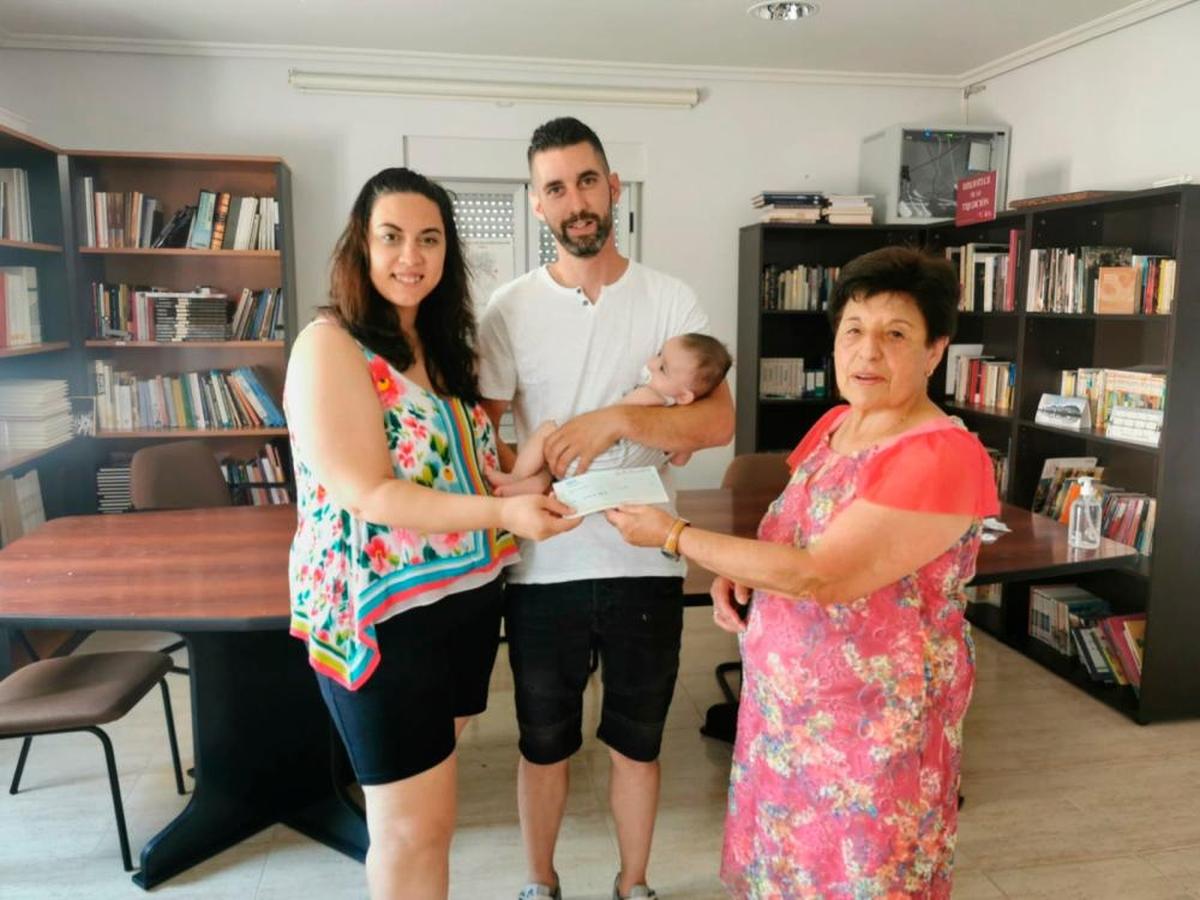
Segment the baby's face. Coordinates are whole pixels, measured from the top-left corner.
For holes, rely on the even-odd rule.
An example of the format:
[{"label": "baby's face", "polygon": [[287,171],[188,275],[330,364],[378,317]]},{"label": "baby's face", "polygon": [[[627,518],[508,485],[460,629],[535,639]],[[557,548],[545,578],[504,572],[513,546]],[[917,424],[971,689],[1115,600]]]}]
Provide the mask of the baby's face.
[{"label": "baby's face", "polygon": [[687,403],[693,399],[691,388],[697,368],[692,353],[687,350],[679,339],[673,338],[666,343],[659,354],[651,358],[646,364],[650,374],[649,386],[664,396],[674,398],[677,403]]}]

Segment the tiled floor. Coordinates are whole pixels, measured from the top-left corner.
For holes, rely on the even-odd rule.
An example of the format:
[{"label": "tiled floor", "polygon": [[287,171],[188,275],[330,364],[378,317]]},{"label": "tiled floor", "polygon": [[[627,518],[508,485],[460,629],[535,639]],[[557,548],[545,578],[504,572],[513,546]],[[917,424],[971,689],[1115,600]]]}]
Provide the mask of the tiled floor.
[{"label": "tiled floor", "polygon": [[[1200,721],[1140,728],[985,637],[979,637],[979,682],[967,728],[965,786],[955,897],[970,900],[989,898],[1200,898]],[[20,795],[0,794],[0,898],[135,898],[143,894],[121,870],[106,781],[96,740],[85,734],[35,740]],[[735,655],[734,640],[712,628],[707,609],[688,610],[682,669],[665,739],[663,796],[650,879],[663,898],[702,900],[724,896],[716,877],[730,749],[697,734],[704,709],[718,698],[712,665]],[[513,899],[523,875],[514,793],[516,757],[510,675],[503,654],[494,676],[490,710],[468,730],[461,748],[461,816],[452,859],[452,897],[467,900]],[[328,900],[366,896],[361,865],[278,825],[156,889],[153,896],[215,900],[318,897]],[[558,851],[567,898],[607,898],[616,865],[615,841],[606,802],[607,754],[592,737],[572,763],[571,796]],[[158,694],[154,693],[113,729],[134,852],[187,802],[174,793]],[[82,649],[164,645],[164,635],[97,634]],[[171,676],[182,745],[190,748],[189,710],[184,679]],[[7,786],[20,743],[0,741],[0,782]],[[588,693],[588,713],[594,730],[597,697]]]}]

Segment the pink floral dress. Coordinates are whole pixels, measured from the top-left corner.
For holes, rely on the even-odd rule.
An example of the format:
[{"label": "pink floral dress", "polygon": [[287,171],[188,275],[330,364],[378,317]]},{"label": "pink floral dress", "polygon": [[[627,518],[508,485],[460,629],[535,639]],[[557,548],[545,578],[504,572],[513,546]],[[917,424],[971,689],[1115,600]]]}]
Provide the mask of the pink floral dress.
[{"label": "pink floral dress", "polygon": [[[308,643],[310,666],[353,691],[366,681],[380,661],[374,626],[388,617],[491,582],[503,567],[518,560],[515,538],[498,529],[428,534],[364,521],[335,503],[307,463],[306,449],[291,435],[297,490],[297,529],[290,549],[289,576],[292,606],[290,633]],[[404,376],[386,360],[363,347],[380,404],[383,425],[395,475],[432,489],[459,494],[488,494],[483,467],[499,467],[492,425],[482,406],[434,394]]]},{"label": "pink floral dress", "polygon": [[804,547],[815,544],[838,515],[857,498],[896,508],[970,515],[976,520],[955,545],[911,575],[852,602],[827,606],[756,591],[741,646],[744,672],[724,842],[722,877],[735,898],[853,898],[949,897],[956,830],[962,722],[974,684],[974,651],[964,613],[963,585],[973,577],[979,542],[979,519],[998,510],[991,463],[980,443],[955,419],[938,419],[858,453],[838,455],[827,440],[850,408],[833,409],[816,424],[789,459],[794,475],[759,524],[759,539]]}]

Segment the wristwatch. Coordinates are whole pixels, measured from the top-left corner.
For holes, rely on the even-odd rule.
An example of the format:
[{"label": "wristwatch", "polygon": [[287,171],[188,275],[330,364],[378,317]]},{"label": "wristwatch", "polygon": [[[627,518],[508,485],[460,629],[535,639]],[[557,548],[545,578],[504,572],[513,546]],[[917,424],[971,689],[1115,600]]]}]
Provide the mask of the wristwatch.
[{"label": "wristwatch", "polygon": [[680,536],[683,530],[691,524],[688,520],[680,517],[675,519],[669,530],[660,551],[664,556],[673,561],[678,561],[680,557],[678,546]]}]

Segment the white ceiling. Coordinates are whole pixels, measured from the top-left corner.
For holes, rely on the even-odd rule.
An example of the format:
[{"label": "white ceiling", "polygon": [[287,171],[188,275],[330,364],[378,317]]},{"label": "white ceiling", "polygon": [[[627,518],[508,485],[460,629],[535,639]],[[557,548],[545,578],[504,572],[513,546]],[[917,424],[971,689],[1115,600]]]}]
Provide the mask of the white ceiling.
[{"label": "white ceiling", "polygon": [[1179,0],[926,0],[820,0],[820,14],[798,23],[767,23],[745,15],[746,0],[347,0],[0,0],[0,46],[58,46],[67,38],[87,38],[64,43],[94,49],[138,49],[136,42],[152,42],[160,51],[174,44],[238,44],[299,48],[355,49],[387,53],[407,52],[695,67],[961,76],[1047,41],[1064,42],[1064,34],[1181,5]]}]

